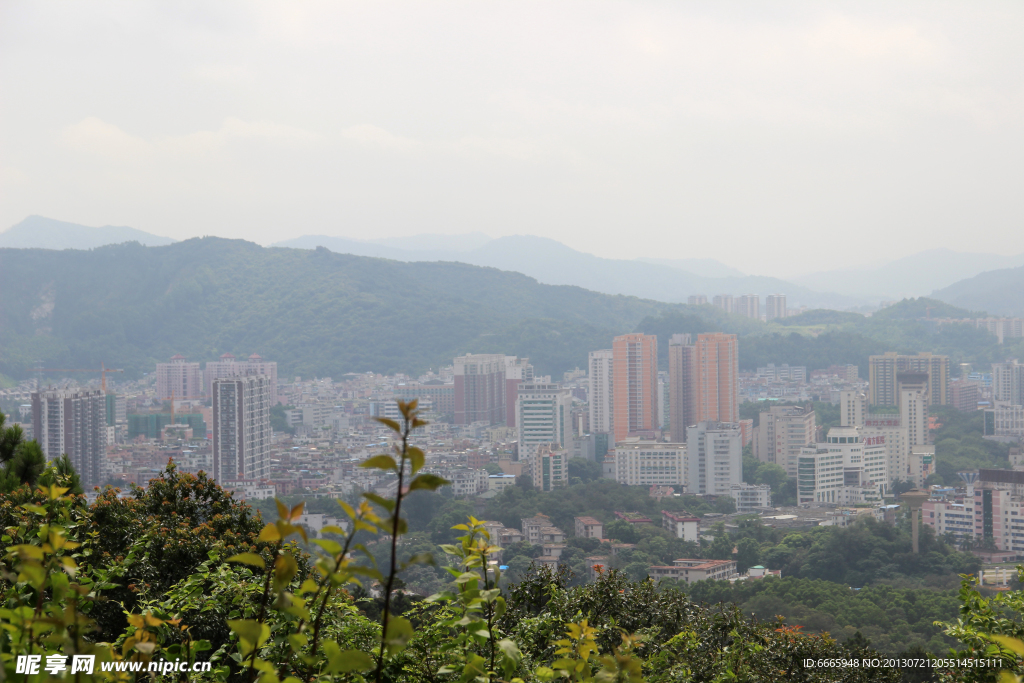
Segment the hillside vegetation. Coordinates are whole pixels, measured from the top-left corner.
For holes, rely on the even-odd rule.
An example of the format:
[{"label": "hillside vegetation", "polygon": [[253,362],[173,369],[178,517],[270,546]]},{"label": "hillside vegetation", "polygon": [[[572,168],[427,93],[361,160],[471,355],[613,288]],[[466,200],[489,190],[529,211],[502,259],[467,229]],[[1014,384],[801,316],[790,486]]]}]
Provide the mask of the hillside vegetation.
[{"label": "hillside vegetation", "polygon": [[588,351],[610,347],[612,336],[635,331],[658,335],[660,362],[667,366],[668,339],[674,333],[726,332],[741,335],[740,366],[747,371],[770,362],[821,368],[834,364],[857,364],[866,378],[868,355],[888,351],[949,353],[953,362],[987,363],[1024,352],[1022,339],[999,345],[994,335],[962,324],[936,328],[916,319],[918,312],[941,303],[923,299],[908,300],[872,317],[816,311],[784,322],[796,325],[768,324],[725,313],[711,306],[691,306],[596,293],[578,287],[543,285],[526,275],[452,262],[402,262],[315,250],[265,248],[243,241],[204,237],[157,248],[128,243],[89,250],[0,249],[0,377],[25,378],[40,361],[47,367],[121,367],[136,377],[177,352],[201,362],[228,352],[243,356],[254,352],[279,362],[282,378],[293,375],[340,376],[348,372],[421,373],[466,352],[497,352],[529,357],[540,374],[560,375],[563,371],[586,366]]},{"label": "hillside vegetation", "polygon": [[254,352],[281,362],[283,372],[340,376],[347,372],[416,372],[450,362],[453,356],[467,352],[501,352],[531,356],[540,372],[557,372],[585,362],[585,350],[607,347],[612,336],[631,331],[638,321],[670,306],[631,297],[602,295],[575,287],[542,285],[524,275],[455,263],[406,263],[313,250],[267,249],[242,241],[203,237],[161,248],[129,243],[86,251],[0,250],[0,373],[24,377],[38,359],[53,367],[98,367],[98,362],[139,372],[151,370],[152,363],[178,353],[203,361],[227,352],[247,355]]}]

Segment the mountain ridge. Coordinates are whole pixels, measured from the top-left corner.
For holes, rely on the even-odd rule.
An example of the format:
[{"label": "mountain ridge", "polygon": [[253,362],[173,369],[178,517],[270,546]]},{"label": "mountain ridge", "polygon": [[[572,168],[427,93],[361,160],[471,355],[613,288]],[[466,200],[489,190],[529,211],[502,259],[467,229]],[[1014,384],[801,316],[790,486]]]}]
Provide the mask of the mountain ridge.
[{"label": "mountain ridge", "polygon": [[173,239],[153,234],[126,226],[113,226],[109,225],[96,227],[67,222],[32,214],[0,234],[0,248],[38,248],[58,250],[69,249],[91,249],[107,245],[135,241],[147,246],[162,246],[173,243]]},{"label": "mountain ridge", "polygon": [[496,238],[477,248],[457,254],[428,251],[403,251],[338,237],[305,235],[271,245],[271,246],[309,249],[322,246],[338,253],[349,253],[401,260],[427,261],[436,260],[453,261],[523,273],[544,284],[577,286],[604,294],[633,296],[670,303],[684,303],[689,295],[704,294],[710,298],[718,293],[731,294],[758,293],[762,296],[772,293],[786,293],[789,306],[843,308],[862,302],[852,297],[816,292],[779,279],[765,276],[703,277],[669,265],[642,260],[608,259],[578,251],[549,238],[526,235],[515,235]]}]

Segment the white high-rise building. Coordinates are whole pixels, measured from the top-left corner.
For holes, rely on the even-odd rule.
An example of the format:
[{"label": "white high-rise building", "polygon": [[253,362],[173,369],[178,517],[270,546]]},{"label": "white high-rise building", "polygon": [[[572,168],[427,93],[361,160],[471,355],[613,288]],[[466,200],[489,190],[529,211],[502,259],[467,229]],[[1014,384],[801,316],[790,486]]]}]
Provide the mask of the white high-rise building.
[{"label": "white high-rise building", "polygon": [[178,354],[170,358],[170,363],[157,363],[156,368],[156,398],[161,400],[178,399],[194,399],[201,398],[204,392],[202,371],[198,362],[188,362],[184,356]]},{"label": "white high-rise building", "polygon": [[816,417],[813,408],[796,406],[775,406],[768,411],[759,413],[759,425],[755,429],[753,440],[754,455],[762,462],[774,463],[784,468],[790,478],[796,478],[798,461],[803,447],[813,444],[815,440]]},{"label": "white high-rise building", "polygon": [[571,390],[563,389],[557,384],[543,384],[530,382],[519,384],[516,402],[516,418],[519,436],[519,460],[533,461],[535,455],[545,446],[553,450],[564,449],[570,445],[573,432],[571,415],[572,403]]},{"label": "white high-rise building", "polygon": [[80,477],[83,489],[88,490],[103,483],[102,474],[106,460],[106,398],[100,390],[52,390],[32,393],[32,421],[33,435],[48,460],[58,459],[63,454],[67,454]]},{"label": "white high-rise building", "polygon": [[753,294],[739,296],[735,300],[735,312],[740,315],[750,318],[760,320],[760,300],[758,295]]},{"label": "white high-rise building", "polygon": [[835,427],[829,430],[825,442],[805,447],[799,459],[798,492],[798,504],[819,503],[849,504],[879,502],[888,490],[888,476],[889,466],[885,441],[881,436],[864,436],[864,430],[854,427]]},{"label": "white high-rise building", "polygon": [[666,429],[670,423],[670,395],[669,391],[670,387],[669,374],[667,371],[658,371],[657,392],[658,404],[656,412],[657,422],[658,427],[662,429]]},{"label": "white high-rise building", "polygon": [[928,420],[927,388],[924,383],[903,382],[899,388],[899,413],[869,413],[867,399],[863,393],[852,391],[840,392],[840,426],[845,427],[858,427],[865,438],[875,443],[880,437],[887,447],[888,478],[886,484],[913,479],[915,470],[911,456],[915,447],[926,445],[929,439]]},{"label": "white high-rise building", "polygon": [[1000,363],[993,363],[992,383],[993,397],[994,402],[1012,405],[1024,405],[1024,366],[1015,359]]},{"label": "white high-rise building", "polygon": [[245,375],[215,379],[212,386],[213,414],[213,452],[214,478],[219,481],[257,480],[265,478],[269,473],[269,457],[272,433],[270,415],[272,405],[270,378],[264,375]]},{"label": "white high-rise building", "polygon": [[614,452],[615,478],[620,484],[639,486],[659,485],[664,486],[685,486],[687,475],[687,444],[651,441],[630,437],[624,441],[616,443]]},{"label": "white high-rise building", "polygon": [[728,313],[735,313],[735,303],[732,295],[715,295],[713,298],[713,304],[714,306],[723,310]]},{"label": "white high-rise building", "polygon": [[271,406],[277,402],[277,363],[272,361],[266,361],[256,354],[251,355],[244,361],[238,361],[233,354],[225,353],[216,362],[207,362],[205,368],[205,382],[208,396],[212,396],[212,386],[214,381],[219,378],[252,375],[265,375],[269,380],[271,396]]},{"label": "white high-rise building", "polygon": [[588,360],[589,384],[588,398],[589,402],[589,409],[590,431],[594,433],[605,433],[610,434],[614,432],[613,393],[613,353],[612,348],[590,352]]},{"label": "white high-rise building", "polygon": [[742,433],[738,423],[708,422],[701,422],[688,428],[687,447],[688,474],[687,479],[687,492],[697,494],[731,495],[731,487],[742,483]]},{"label": "white high-rise building", "polygon": [[766,296],[766,321],[777,319],[785,318],[787,314],[786,299],[786,294],[772,294]]}]

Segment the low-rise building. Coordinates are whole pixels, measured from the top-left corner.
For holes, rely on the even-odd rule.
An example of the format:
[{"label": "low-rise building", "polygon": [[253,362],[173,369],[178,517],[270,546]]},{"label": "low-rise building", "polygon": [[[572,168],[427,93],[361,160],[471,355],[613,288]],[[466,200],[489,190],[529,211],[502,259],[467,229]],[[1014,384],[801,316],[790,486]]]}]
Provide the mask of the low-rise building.
[{"label": "low-rise building", "polygon": [[922,503],[922,522],[932,527],[937,535],[949,534],[958,539],[973,538],[975,533],[975,517],[972,501],[957,502],[934,499]]},{"label": "low-rise building", "polygon": [[729,495],[735,500],[737,512],[746,512],[771,507],[771,487],[765,484],[755,485],[744,483],[739,484],[735,484],[731,486]]},{"label": "low-rise building", "polygon": [[496,474],[488,476],[488,490],[494,490],[501,491],[510,486],[514,486],[516,482],[516,476],[511,474]]},{"label": "low-rise building", "polygon": [[700,519],[684,511],[677,512],[663,511],[661,512],[663,520],[663,526],[670,531],[678,538],[688,541],[698,542],[699,538],[699,527]]},{"label": "low-rise building", "polygon": [[736,574],[737,563],[733,560],[715,560],[682,558],[674,560],[672,565],[664,566],[651,566],[648,573],[654,580],[667,579],[673,579],[690,583],[703,580],[727,580]]},{"label": "low-rise building", "polygon": [[603,539],[603,523],[592,517],[584,516],[582,517],[575,517],[575,536],[583,538],[594,538],[599,540]]}]

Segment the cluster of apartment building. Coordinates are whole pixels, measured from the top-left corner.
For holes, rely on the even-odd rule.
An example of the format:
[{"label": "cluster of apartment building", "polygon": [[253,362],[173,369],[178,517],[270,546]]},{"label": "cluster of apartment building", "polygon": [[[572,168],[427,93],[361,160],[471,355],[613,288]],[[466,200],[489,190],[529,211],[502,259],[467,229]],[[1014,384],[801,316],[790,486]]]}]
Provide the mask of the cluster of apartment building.
[{"label": "cluster of apartment building", "polygon": [[965,485],[959,488],[934,488],[930,490],[931,497],[921,505],[921,518],[923,523],[932,527],[937,535],[945,536],[965,545],[981,540],[990,540],[997,551],[989,559],[995,561],[1017,558],[1024,554],[1024,456],[1018,447],[1011,452],[1011,470],[981,468],[976,472],[959,473]]},{"label": "cluster of apartment building", "polygon": [[[712,297],[710,304],[728,313],[758,320],[769,321],[797,314],[806,309],[794,310],[787,309],[785,294],[770,294],[765,297],[764,311],[763,315],[759,294],[736,295],[720,294]],[[706,295],[690,295],[687,300],[688,305],[708,305],[709,301]]]}]

